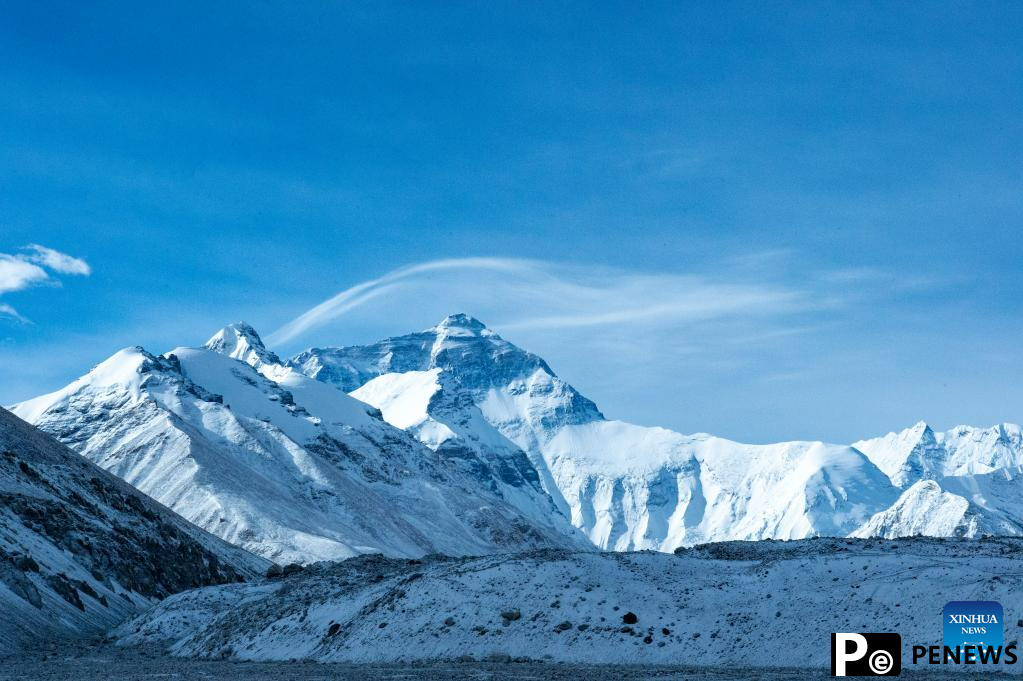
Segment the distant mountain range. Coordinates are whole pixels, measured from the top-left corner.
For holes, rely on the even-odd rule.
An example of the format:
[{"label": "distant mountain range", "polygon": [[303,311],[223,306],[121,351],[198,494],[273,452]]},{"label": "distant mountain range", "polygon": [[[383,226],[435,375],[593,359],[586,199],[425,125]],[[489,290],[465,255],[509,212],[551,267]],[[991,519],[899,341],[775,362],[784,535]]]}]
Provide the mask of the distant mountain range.
[{"label": "distant mountain range", "polygon": [[1020,493],[1023,440],[1019,426],[1004,424],[987,430],[963,426],[938,434],[924,424],[882,437],[846,445],[810,442],[746,445],[703,434],[688,435],[606,419],[596,405],[555,374],[544,360],[508,342],[470,316],[453,315],[431,329],[365,346],[309,349],[286,362],[267,349],[251,326],[236,323],[217,332],[203,348],[179,348],[160,356],[135,347],[121,351],[64,389],[11,407],[14,412],[211,533],[277,562],[304,562],[374,552],[410,557],[434,552],[465,555],[550,547],[667,551],[708,541],[825,536],[1023,534],[1023,504]]},{"label": "distant mountain range", "polygon": [[[1023,533],[1023,505],[1013,501],[1019,494],[1019,465],[1023,463],[1023,437],[1019,426],[1006,424],[987,429],[961,426],[939,435],[921,423],[900,433],[845,446],[801,441],[753,447],[706,435],[687,435],[605,419],[595,405],[557,377],[544,360],[503,340],[477,320],[456,314],[429,330],[364,346],[307,350],[287,364],[380,408],[388,421],[411,432],[430,446],[461,436],[438,429],[456,414],[466,415],[505,436],[527,454],[559,507],[599,548],[617,550],[652,549],[669,551],[679,546],[711,541],[873,533],[889,537],[916,534],[968,536]],[[940,495],[924,493],[936,485]]]}]

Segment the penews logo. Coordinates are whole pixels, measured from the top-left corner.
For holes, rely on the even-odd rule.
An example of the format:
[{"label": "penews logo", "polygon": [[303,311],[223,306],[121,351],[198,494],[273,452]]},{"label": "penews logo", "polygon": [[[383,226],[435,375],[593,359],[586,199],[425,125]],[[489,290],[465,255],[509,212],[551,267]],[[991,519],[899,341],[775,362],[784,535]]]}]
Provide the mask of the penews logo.
[{"label": "penews logo", "polygon": [[898,676],[901,671],[901,636],[896,633],[831,633],[831,676]]}]

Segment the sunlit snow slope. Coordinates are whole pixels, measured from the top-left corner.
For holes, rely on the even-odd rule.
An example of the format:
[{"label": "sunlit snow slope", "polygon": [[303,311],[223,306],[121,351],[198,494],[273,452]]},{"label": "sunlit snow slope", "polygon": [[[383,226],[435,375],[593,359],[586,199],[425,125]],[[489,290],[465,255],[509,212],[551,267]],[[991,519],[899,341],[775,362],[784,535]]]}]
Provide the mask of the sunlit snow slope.
[{"label": "sunlit snow slope", "polygon": [[1023,464],[1023,438],[1019,426],[1005,424],[985,430],[963,426],[938,434],[924,424],[851,446],[810,442],[746,445],[703,434],[688,435],[606,419],[594,404],[554,374],[544,360],[513,345],[471,317],[455,314],[431,329],[365,346],[311,349],[284,363],[244,323],[224,327],[202,348],[180,348],[159,357],[137,348],[123,350],[65,389],[15,406],[17,413],[214,534],[279,562],[340,558],[371,551],[406,557],[435,552],[473,554],[547,546],[662,550],[711,541],[828,536],[966,536],[1023,533],[1020,469]]},{"label": "sunlit snow slope", "polygon": [[527,458],[518,450],[490,452],[429,448],[380,418],[379,411],[327,385],[281,365],[249,326],[237,323],[220,331],[202,348],[179,348],[159,357],[139,348],[124,349],[63,390],[16,405],[13,411],[213,534],[279,563],[337,559],[368,552],[410,557],[436,552],[460,555],[551,546],[586,546],[585,541],[555,509]]},{"label": "sunlit snow slope", "polygon": [[1002,424],[989,428],[958,426],[944,433],[936,432],[922,422],[906,430],[870,440],[857,442],[853,446],[862,451],[904,491],[896,505],[872,518],[856,535],[893,537],[920,534],[935,536],[1023,535],[1023,436],[1019,425]]},{"label": "sunlit snow slope", "polygon": [[453,442],[476,448],[518,447],[529,456],[544,485],[567,515],[598,547],[617,550],[644,549],[672,550],[678,546],[727,539],[793,538],[848,534],[894,503],[900,492],[866,456],[849,446],[796,442],[765,446],[744,445],[704,435],[686,436],[661,428],[649,428],[605,419],[595,405],[558,377],[542,359],[507,342],[473,318],[458,314],[425,331],[361,347],[313,349],[294,357],[288,365],[380,408],[388,421],[411,432],[431,447]]}]

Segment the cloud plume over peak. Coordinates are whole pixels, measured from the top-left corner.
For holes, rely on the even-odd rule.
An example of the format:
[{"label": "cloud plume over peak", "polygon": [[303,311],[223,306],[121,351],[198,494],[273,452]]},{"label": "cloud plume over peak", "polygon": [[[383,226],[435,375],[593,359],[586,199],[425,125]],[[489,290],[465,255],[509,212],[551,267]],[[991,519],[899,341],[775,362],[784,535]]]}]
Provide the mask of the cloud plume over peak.
[{"label": "cloud plume over peak", "polygon": [[692,322],[725,318],[771,316],[809,308],[813,303],[805,292],[779,284],[733,281],[694,275],[670,274],[649,274],[616,268],[572,265],[529,259],[477,257],[433,260],[395,269],[377,278],[355,284],[303,313],[271,334],[270,343],[287,344],[374,301],[382,307],[388,298],[405,301],[442,301],[447,309],[468,309],[495,317],[488,320],[503,329],[551,330],[629,324],[679,327]]}]

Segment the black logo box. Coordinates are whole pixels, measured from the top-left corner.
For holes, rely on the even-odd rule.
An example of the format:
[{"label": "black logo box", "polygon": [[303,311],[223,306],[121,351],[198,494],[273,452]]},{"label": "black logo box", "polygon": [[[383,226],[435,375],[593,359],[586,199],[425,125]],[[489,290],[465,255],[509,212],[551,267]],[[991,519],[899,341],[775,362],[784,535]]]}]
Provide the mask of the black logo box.
[{"label": "black logo box", "polygon": [[[901,636],[897,633],[860,633],[867,640],[867,651],[860,657],[854,660],[846,660],[845,667],[845,676],[898,676],[901,672]],[[871,666],[872,655],[879,652],[888,654],[890,662],[887,669],[884,673],[876,673]],[[841,651],[836,650],[836,633],[831,633],[831,675],[836,676],[836,654]],[[849,650],[841,652],[852,654],[854,648],[854,642],[850,641],[843,641]]]}]

